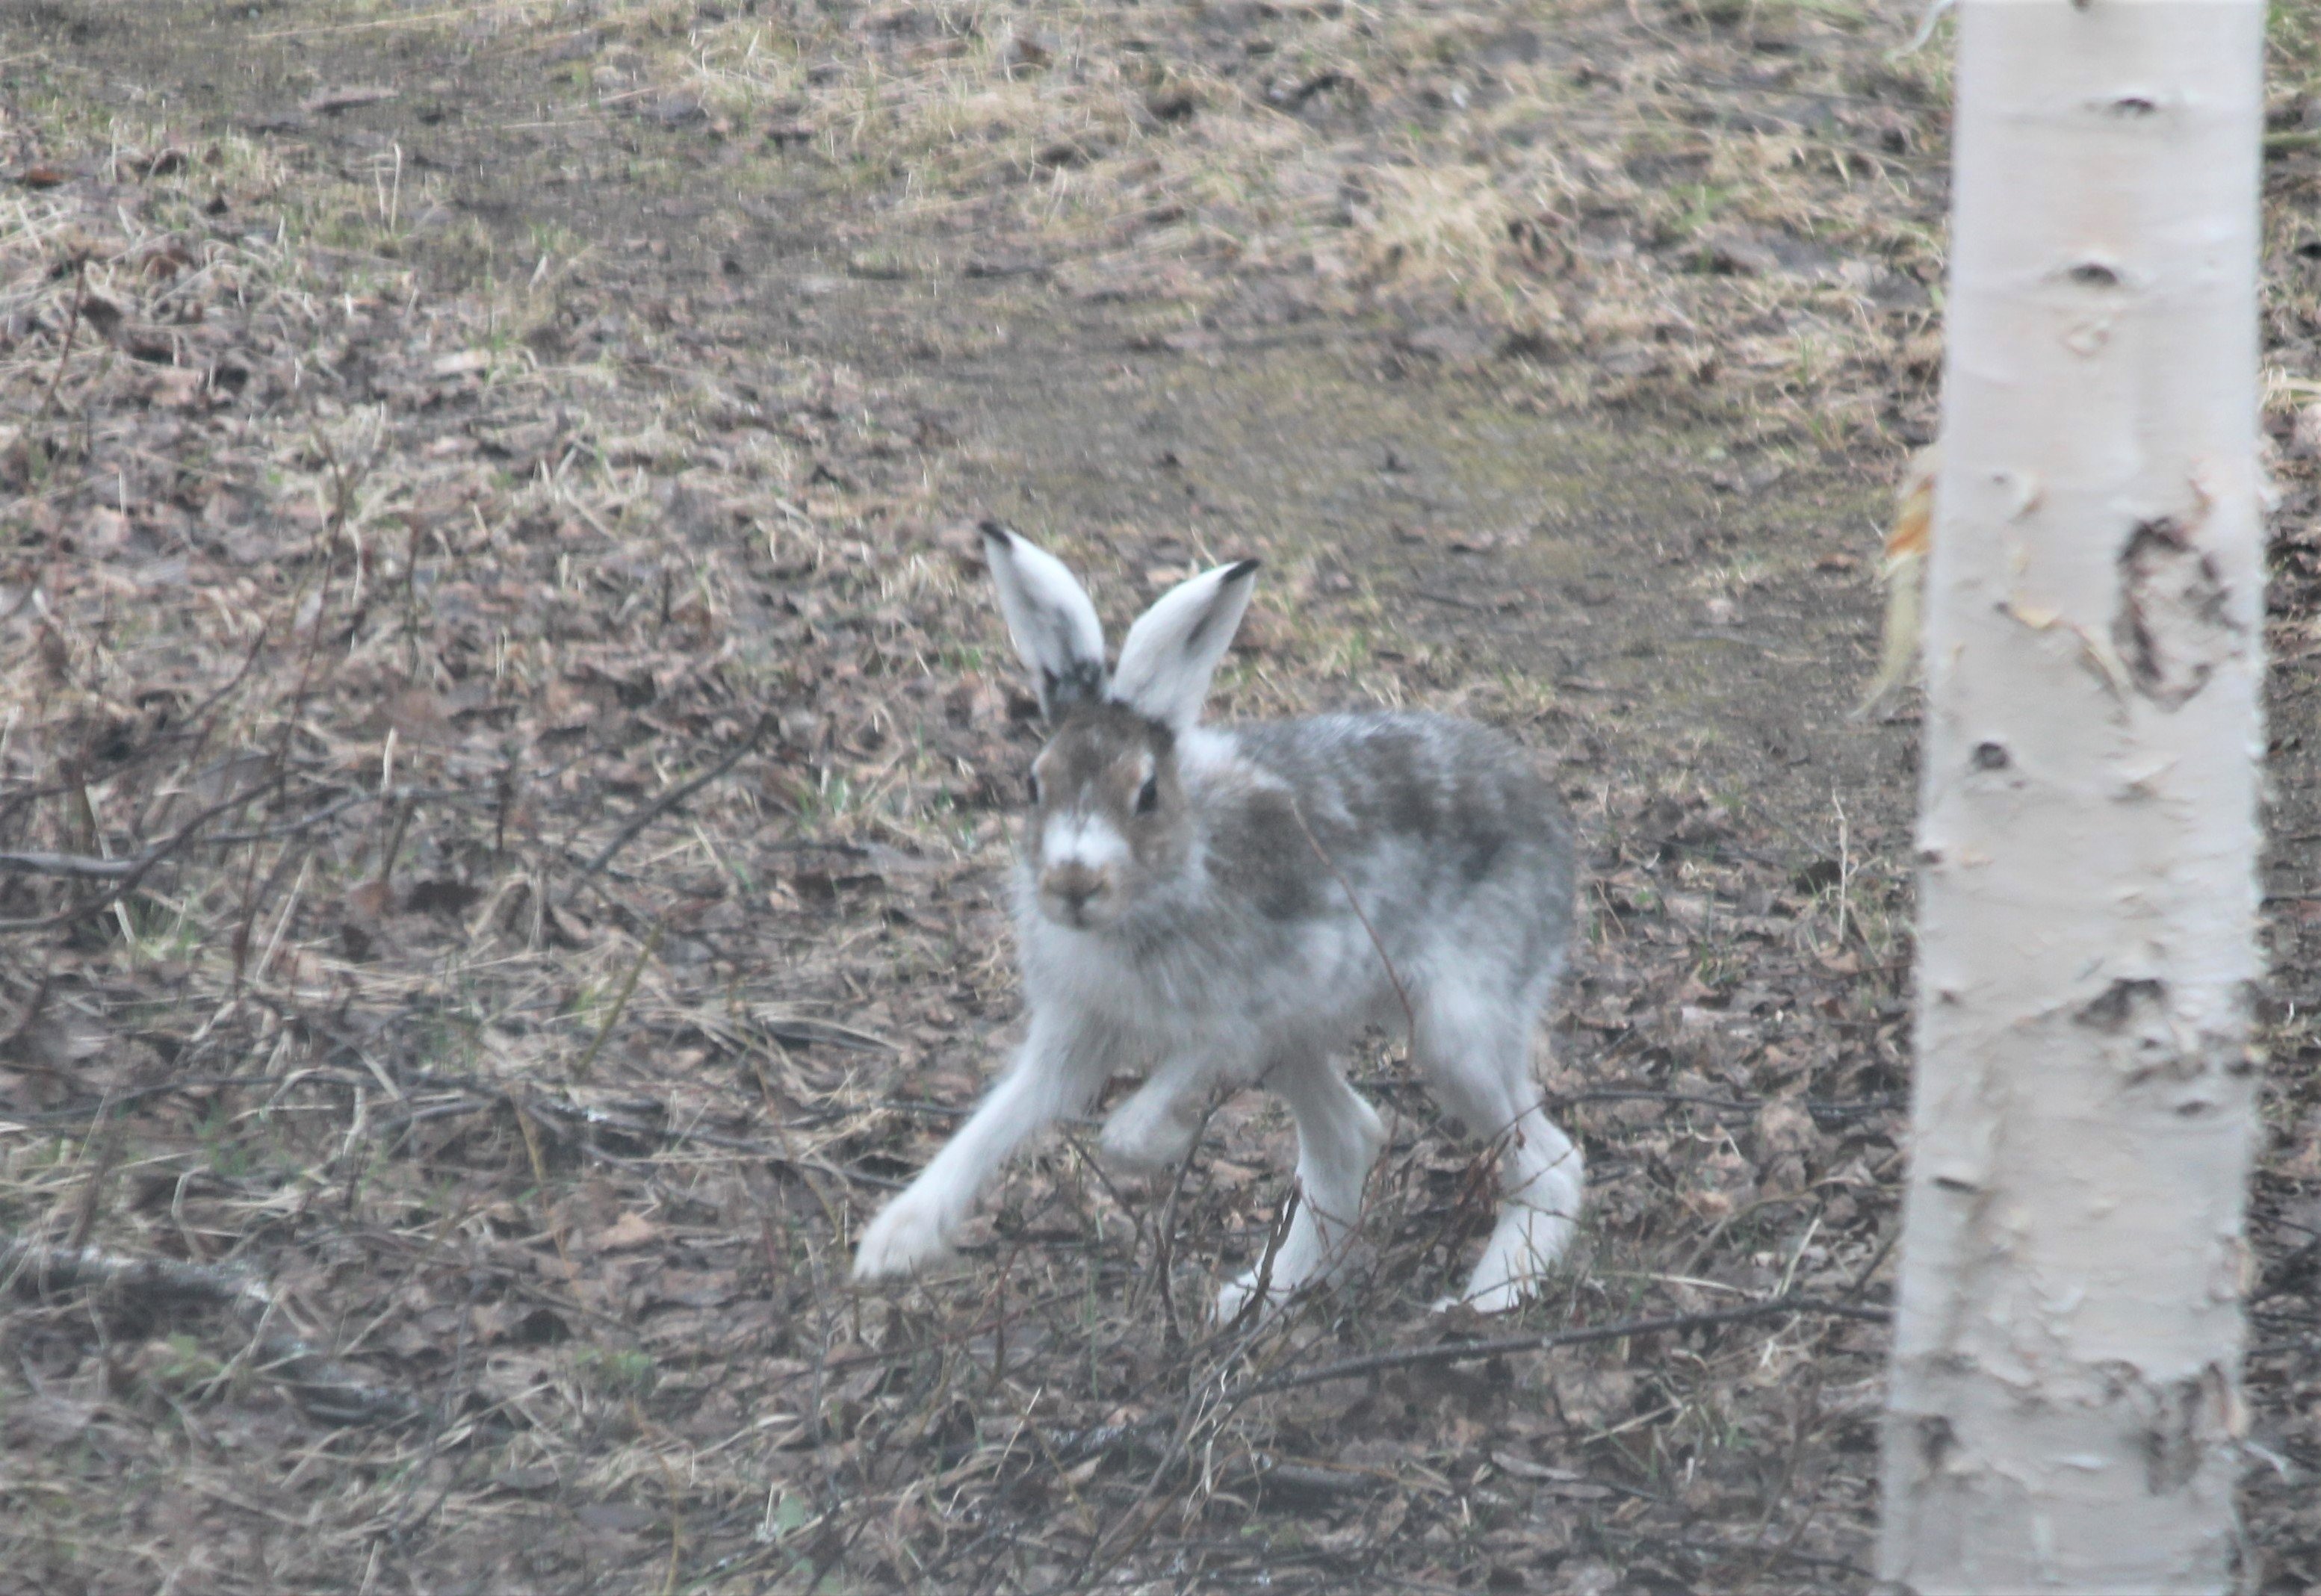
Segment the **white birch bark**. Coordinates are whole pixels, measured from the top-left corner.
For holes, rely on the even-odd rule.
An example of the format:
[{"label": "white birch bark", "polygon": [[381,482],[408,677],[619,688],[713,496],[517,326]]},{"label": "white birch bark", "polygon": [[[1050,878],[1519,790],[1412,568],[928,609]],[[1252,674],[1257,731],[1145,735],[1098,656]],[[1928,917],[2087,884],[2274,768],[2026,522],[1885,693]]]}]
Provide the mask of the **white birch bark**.
[{"label": "white birch bark", "polygon": [[2256,235],[2263,11],[2259,0],[1962,0],[1959,19],[1952,250],[1943,457],[1927,588],[1916,1093],[1884,1471],[1883,1575],[1917,1592],[2224,1591],[2233,1555],[2244,1193],[2254,1116],[2247,1031],[2255,951],[2262,595],[2256,445]]}]

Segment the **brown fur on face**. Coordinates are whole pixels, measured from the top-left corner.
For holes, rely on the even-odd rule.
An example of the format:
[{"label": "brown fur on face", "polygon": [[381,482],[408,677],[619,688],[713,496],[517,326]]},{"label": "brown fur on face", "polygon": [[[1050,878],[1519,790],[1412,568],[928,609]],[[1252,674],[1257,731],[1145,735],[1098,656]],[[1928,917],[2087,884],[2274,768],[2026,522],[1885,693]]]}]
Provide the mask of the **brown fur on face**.
[{"label": "brown fur on face", "polygon": [[[1117,703],[1099,703],[1076,706],[1066,716],[1032,766],[1036,800],[1025,823],[1025,847],[1038,883],[1042,908],[1052,920],[1079,929],[1097,929],[1114,920],[1140,885],[1182,867],[1188,846],[1184,821],[1186,804],[1170,730]],[[1124,853],[1097,848],[1097,857],[1048,857],[1052,821],[1090,821],[1098,836],[1106,831],[1124,844]]]}]

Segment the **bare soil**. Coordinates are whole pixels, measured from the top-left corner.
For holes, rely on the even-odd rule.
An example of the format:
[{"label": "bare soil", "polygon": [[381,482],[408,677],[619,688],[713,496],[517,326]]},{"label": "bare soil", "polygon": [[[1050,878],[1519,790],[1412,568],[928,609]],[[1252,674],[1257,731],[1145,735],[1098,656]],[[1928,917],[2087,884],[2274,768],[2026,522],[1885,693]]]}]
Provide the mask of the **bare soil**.
[{"label": "bare soil", "polygon": [[[1947,86],[1905,7],[1819,5],[912,6],[54,0],[0,25],[0,1590],[1825,1591],[1869,1587],[1876,1425],[1907,1072],[1912,721],[1847,720],[1873,660],[1877,539],[1904,455],[1932,437]],[[1012,804],[1037,737],[978,567],[973,521],[991,513],[1063,549],[1115,622],[1192,566],[1252,552],[1268,564],[1218,713],[1420,703],[1506,725],[1555,770],[1590,838],[1589,934],[1543,1075],[1592,1170],[1585,1254],[1547,1301],[1491,1322],[1425,1311],[1488,1223],[1488,1164],[1382,1044],[1357,1072],[1397,1132],[1372,1199],[1377,1268],[1267,1327],[1210,1324],[1214,1282],[1262,1249],[1288,1191],[1288,1120],[1255,1093],[1221,1104],[1179,1180],[1123,1190],[1074,1127],[988,1200],[956,1275],[898,1292],[845,1284],[849,1237],[971,1103],[1021,1020],[1001,900]],[[2313,1508],[2321,1107],[2313,1082],[2312,615],[2321,337],[2321,48],[2277,26],[2268,195],[2268,425],[2278,449],[2269,1131],[2256,1210],[2247,1580],[2267,1592],[2321,1584]],[[1464,1341],[1664,1326],[1482,1355]]]}]

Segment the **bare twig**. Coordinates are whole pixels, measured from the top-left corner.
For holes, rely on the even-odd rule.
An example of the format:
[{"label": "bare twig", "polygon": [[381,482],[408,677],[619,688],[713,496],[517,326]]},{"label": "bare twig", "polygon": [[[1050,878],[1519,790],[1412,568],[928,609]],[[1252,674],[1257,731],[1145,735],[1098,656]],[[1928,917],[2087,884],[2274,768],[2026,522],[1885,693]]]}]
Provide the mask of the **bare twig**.
[{"label": "bare twig", "polygon": [[[8,1116],[9,1124],[42,1128],[94,1125],[114,1119],[132,1105],[158,1097],[179,1093],[264,1085],[280,1085],[280,1078],[270,1075],[249,1074],[216,1076],[189,1076],[111,1094],[86,1107],[50,1111],[35,1114]],[[309,1080],[337,1084],[339,1077],[321,1070],[308,1072]]]},{"label": "bare twig", "polygon": [[[208,839],[207,846],[219,847],[233,846],[281,839],[311,829],[360,804],[379,800],[383,795],[366,792],[356,792],[295,819],[237,832],[219,834]],[[418,798],[431,795],[399,792],[394,796]]]},{"label": "bare twig", "polygon": [[1472,1362],[1509,1354],[1742,1323],[1779,1317],[1817,1314],[1877,1323],[1889,1322],[1891,1313],[1881,1308],[1791,1295],[1730,1308],[1618,1321],[1552,1332],[1389,1350],[1262,1377],[1226,1389],[1222,1401],[1235,1407],[1259,1397],[1339,1379],[1356,1377],[1393,1369]]},{"label": "bare twig", "polygon": [[[277,839],[311,829],[363,804],[378,803],[414,806],[425,803],[465,802],[496,791],[496,784],[478,783],[451,787],[423,787],[398,785],[381,791],[358,790],[347,793],[305,815],[239,832],[220,833],[205,839],[205,847],[220,847]],[[569,766],[569,763],[523,777],[529,781],[548,781]]]},{"label": "bare twig", "polygon": [[[269,633],[262,628],[236,673],[200,703],[179,717],[180,722],[195,729],[159,732],[124,755],[105,762],[106,777],[115,778],[163,748],[176,747],[189,741],[196,745],[193,758],[214,732],[215,722],[207,717],[247,679],[262,653]],[[11,802],[37,801],[68,793],[77,785],[70,782],[17,789],[10,793]],[[28,600],[34,589],[26,589]]]},{"label": "bare twig", "polygon": [[[1655,1101],[1716,1111],[1756,1113],[1778,1099],[1771,1097],[1752,1100],[1661,1090],[1634,1088],[1602,1088],[1566,1093],[1550,1093],[1547,1100],[1552,1106],[1630,1101]],[[1787,1101],[1810,1113],[1835,1118],[1861,1117],[1898,1111],[1907,1105],[1907,1099],[1899,1093],[1857,1099],[1791,1098]]]},{"label": "bare twig", "polygon": [[1477,613],[1491,613],[1490,606],[1452,594],[1424,588],[1413,588],[1412,592],[1420,598],[1446,606]]},{"label": "bare twig", "polygon": [[105,858],[88,856],[32,852],[0,853],[0,870],[87,879],[115,880],[129,875],[140,866],[139,857]]},{"label": "bare twig", "polygon": [[605,1041],[618,1022],[633,994],[644,967],[658,949],[666,926],[666,919],[655,920],[637,958],[631,964],[608,1014],[584,1054],[572,1068],[572,1077],[577,1080],[586,1080]]},{"label": "bare twig", "polygon": [[[773,722],[773,717],[761,714],[747,737],[709,770],[668,791],[633,816],[582,869],[580,879],[584,882],[595,875],[653,821],[678,806],[705,787],[725,775],[743,757],[753,750]],[[568,905],[577,894],[577,888],[567,899]]]},{"label": "bare twig", "polygon": [[907,1183],[802,1155],[748,1138],[670,1124],[651,1124],[596,1107],[537,1094],[519,1099],[507,1092],[478,1085],[465,1101],[435,1103],[411,1110],[387,1121],[387,1129],[450,1113],[479,1111],[506,1106],[531,1122],[549,1127],[560,1138],[569,1136],[570,1128],[551,1123],[568,1120],[587,1129],[609,1131],[643,1142],[690,1143],[744,1154],[770,1165],[812,1172],[882,1190],[899,1190]]},{"label": "bare twig", "polygon": [[1416,1026],[1415,1011],[1410,996],[1379,933],[1361,904],[1350,880],[1321,845],[1293,797],[1290,803],[1291,813],[1315,853],[1339,883],[1352,911],[1372,942],[1402,1007],[1414,1047],[1416,1043]]},{"label": "bare twig", "polygon": [[82,319],[86,298],[86,255],[77,253],[72,263],[76,282],[76,291],[59,349],[57,367],[40,405],[38,416],[44,419],[50,412],[64,376],[76,334]]},{"label": "bare twig", "polygon": [[92,862],[107,866],[119,864],[126,866],[102,893],[78,905],[45,916],[0,920],[0,933],[41,931],[57,929],[101,911],[134,891],[153,868],[193,841],[202,827],[215,817],[253,801],[279,784],[284,778],[279,771],[262,781],[199,812],[168,839],[145,852],[120,861],[96,860]]},{"label": "bare twig", "polygon": [[179,1304],[222,1309],[232,1314],[255,1338],[259,1372],[283,1382],[312,1416],[324,1422],[344,1425],[401,1424],[419,1417],[418,1405],[405,1392],[373,1381],[294,1333],[267,1328],[278,1313],[276,1300],[259,1281],[230,1266],[131,1257],[89,1247],[59,1247],[14,1237],[0,1244],[0,1287],[20,1298],[36,1300],[54,1292],[80,1289],[153,1308]]},{"label": "bare twig", "polygon": [[[315,545],[321,556],[311,628],[300,662],[296,685],[270,756],[271,784],[279,785],[288,778],[290,748],[314,685],[315,672],[330,609],[332,574],[329,556],[345,532],[352,512],[356,479],[318,432],[312,445],[330,468],[332,487],[331,509]],[[241,884],[241,908],[231,941],[233,972],[232,991],[238,997],[242,988],[258,904],[254,895],[257,859],[254,850],[247,858]],[[292,614],[299,613],[305,603],[303,585]]]}]

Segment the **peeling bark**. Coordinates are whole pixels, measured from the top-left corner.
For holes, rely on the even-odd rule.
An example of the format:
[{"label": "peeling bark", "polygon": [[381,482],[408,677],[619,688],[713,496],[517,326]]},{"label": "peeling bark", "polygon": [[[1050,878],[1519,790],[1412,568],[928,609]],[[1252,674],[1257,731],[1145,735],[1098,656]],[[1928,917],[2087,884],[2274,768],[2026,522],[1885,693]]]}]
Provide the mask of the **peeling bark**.
[{"label": "peeling bark", "polygon": [[2262,7],[2252,0],[1963,0],[1960,13],[1955,204],[1944,435],[1926,587],[1927,725],[1922,790],[1918,1073],[1885,1471],[1884,1576],[1916,1592],[2224,1591],[2232,1569],[2244,1194],[2255,1115],[2247,1038],[2254,953],[2262,580],[2257,487],[2255,275]]}]

